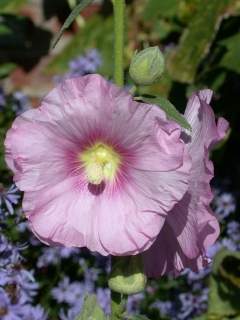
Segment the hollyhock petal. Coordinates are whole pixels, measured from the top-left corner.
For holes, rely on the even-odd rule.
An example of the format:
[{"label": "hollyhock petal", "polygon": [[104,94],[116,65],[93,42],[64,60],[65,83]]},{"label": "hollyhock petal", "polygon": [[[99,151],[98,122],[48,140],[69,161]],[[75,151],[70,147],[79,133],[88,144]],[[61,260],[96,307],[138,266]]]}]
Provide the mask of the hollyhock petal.
[{"label": "hollyhock petal", "polygon": [[[87,189],[81,191],[69,192],[69,186],[75,183],[75,181],[64,181],[39,198],[38,193],[26,193],[24,199],[23,208],[30,221],[30,225],[34,233],[44,242],[48,244],[63,244],[66,246],[88,247],[91,251],[97,251],[104,255],[111,253],[112,255],[135,254],[150,246],[155,239],[164,220],[160,215],[147,212],[141,212],[137,205],[139,202],[127,194],[117,195],[111,199],[103,194],[97,197],[93,194],[89,193]],[[121,239],[121,241],[116,241],[116,239]]]},{"label": "hollyhock petal", "polygon": [[[202,229],[202,224],[199,222],[204,218],[204,225],[209,225],[211,220],[214,227],[214,232],[210,232],[210,236],[205,232],[206,240],[210,237],[215,241],[219,233],[219,228],[216,223],[216,220],[213,216],[211,211],[208,207],[212,199],[212,194],[209,183],[213,176],[213,165],[209,158],[210,148],[224,136],[223,131],[228,128],[226,120],[220,118],[220,125],[216,125],[214,113],[209,105],[212,94],[211,90],[204,90],[191,97],[186,110],[185,115],[191,126],[193,131],[191,137],[191,141],[186,145],[192,158],[192,167],[189,188],[189,205],[182,204],[183,211],[178,208],[179,204],[173,209],[173,214],[169,214],[168,221],[177,237],[180,246],[188,258],[194,258],[200,255],[204,250],[203,240],[206,243],[205,239],[199,240]],[[185,226],[181,231],[179,229],[180,223],[175,223],[180,210],[183,216],[184,207],[187,212]]]},{"label": "hollyhock petal", "polygon": [[186,256],[182,250],[176,237],[174,232],[166,222],[157,239],[152,246],[148,250],[143,253],[143,257],[145,274],[149,277],[154,278],[158,278],[166,274],[170,274],[174,276],[178,276],[185,268],[189,268],[196,272],[207,266],[209,260],[204,255],[200,255],[196,258],[191,259]]},{"label": "hollyhock petal", "polygon": [[191,167],[191,161],[181,137],[181,128],[176,124],[167,120],[165,113],[156,106],[135,102],[128,92],[111,84],[98,75],[89,75],[83,77],[66,80],[48,94],[38,109],[25,112],[15,120],[5,140],[7,162],[14,173],[14,179],[18,187],[25,192],[24,196],[23,207],[32,229],[39,239],[48,244],[60,244],[68,246],[86,247],[101,254],[124,255],[137,254],[149,248],[159,234],[169,212],[184,195],[188,189],[189,172]]},{"label": "hollyhock petal", "polygon": [[[185,180],[186,175],[189,171],[189,162],[184,160],[184,167],[173,175],[165,174],[165,180],[163,173],[159,174],[159,179],[162,183],[158,185],[158,190],[154,188],[156,177],[156,173],[151,173],[145,176],[142,172],[134,171],[136,180],[132,179],[125,191],[111,198],[108,194],[104,194],[96,196],[89,194],[88,190],[82,190],[80,195],[78,192],[72,192],[71,187],[75,182],[69,182],[60,183],[59,186],[49,189],[39,197],[38,192],[29,193],[25,193],[23,208],[30,221],[31,228],[38,238],[44,242],[50,244],[63,244],[67,246],[87,247],[93,251],[97,251],[104,255],[108,254],[117,255],[130,255],[139,253],[149,248],[156,238],[165,220],[167,214],[167,210],[175,204],[186,190],[188,186]],[[178,193],[174,192],[174,186],[178,182],[179,186]],[[172,192],[176,198],[171,197]],[[139,185],[135,182],[139,180]],[[121,241],[116,241],[116,239],[121,239]],[[161,201],[160,196],[164,199]]]},{"label": "hollyhock petal", "polygon": [[178,202],[167,216],[164,226],[152,247],[144,253],[144,257],[146,273],[151,276],[156,277],[169,273],[177,274],[186,267],[190,268],[195,271],[203,267],[206,263],[205,253],[209,247],[214,243],[219,235],[219,225],[209,206],[212,199],[212,192],[210,186],[210,182],[214,173],[213,163],[209,160],[209,154],[212,147],[224,137],[228,128],[228,122],[221,117],[216,125],[214,113],[209,105],[212,95],[211,90],[203,90],[191,97],[189,101],[185,112],[185,116],[192,128],[192,132],[190,136],[184,132],[182,136],[192,160],[192,167],[190,172],[189,189],[182,199]]}]

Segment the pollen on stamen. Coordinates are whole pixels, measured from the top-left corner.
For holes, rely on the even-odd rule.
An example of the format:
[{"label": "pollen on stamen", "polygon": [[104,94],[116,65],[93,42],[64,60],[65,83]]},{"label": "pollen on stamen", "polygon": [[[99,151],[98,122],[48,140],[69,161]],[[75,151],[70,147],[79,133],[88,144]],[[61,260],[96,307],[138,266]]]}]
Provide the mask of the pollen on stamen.
[{"label": "pollen on stamen", "polygon": [[105,181],[113,181],[116,177],[117,172],[121,159],[120,155],[111,147],[102,143],[98,142],[85,150],[78,156],[83,165],[88,182],[95,185],[98,185]]}]

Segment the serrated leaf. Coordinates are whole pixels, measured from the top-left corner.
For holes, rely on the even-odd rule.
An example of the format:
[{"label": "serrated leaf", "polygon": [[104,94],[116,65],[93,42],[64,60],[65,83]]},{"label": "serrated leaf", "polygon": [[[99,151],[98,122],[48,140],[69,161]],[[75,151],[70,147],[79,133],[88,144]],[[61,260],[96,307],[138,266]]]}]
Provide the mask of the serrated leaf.
[{"label": "serrated leaf", "polygon": [[95,295],[87,295],[84,300],[84,302],[81,314],[75,319],[78,320],[106,320],[104,313],[99,305],[98,306],[97,300]]},{"label": "serrated leaf", "polygon": [[201,0],[198,5],[195,13],[188,26],[181,36],[178,47],[172,51],[167,60],[167,67],[170,74],[174,79],[180,82],[193,83],[197,73],[198,68],[203,59],[209,52],[212,41],[213,41],[222,21],[226,14],[232,12],[232,8],[237,0]]},{"label": "serrated leaf", "polygon": [[170,120],[174,120],[176,122],[182,127],[186,129],[191,130],[191,126],[190,125],[185,118],[175,107],[170,101],[165,98],[158,96],[154,97],[150,97],[142,96],[136,99],[139,100],[139,99],[146,103],[158,105],[166,114],[167,116]]},{"label": "serrated leaf", "polygon": [[80,12],[93,2],[93,0],[81,0],[79,4],[74,8],[64,23],[61,29],[58,33],[54,41],[53,40],[52,48],[54,48],[61,37],[66,29],[67,29],[79,14]]},{"label": "serrated leaf", "polygon": [[240,53],[240,34],[238,33],[228,38],[221,41],[220,44],[226,47],[227,49],[227,51],[220,62],[220,66],[222,66],[226,68],[235,72],[240,73],[240,65],[239,61]]}]

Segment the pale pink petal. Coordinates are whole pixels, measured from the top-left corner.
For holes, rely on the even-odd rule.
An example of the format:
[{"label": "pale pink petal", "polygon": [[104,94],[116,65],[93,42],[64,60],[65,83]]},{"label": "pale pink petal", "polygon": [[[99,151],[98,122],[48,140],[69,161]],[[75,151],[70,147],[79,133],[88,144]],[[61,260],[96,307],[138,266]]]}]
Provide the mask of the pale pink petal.
[{"label": "pale pink petal", "polygon": [[191,259],[186,256],[182,250],[177,240],[174,232],[166,222],[157,239],[152,246],[148,250],[143,253],[144,268],[145,272],[148,277],[157,278],[162,276],[168,274],[175,276],[179,275],[185,268],[189,268],[196,272],[207,266],[209,261],[204,255],[200,255],[196,258]]},{"label": "pale pink petal", "polygon": [[[96,74],[83,77],[66,80],[46,96],[39,108],[24,113],[16,119],[5,140],[7,162],[14,173],[14,178],[19,188],[25,192],[23,208],[29,220],[33,231],[45,243],[80,247],[85,246],[93,251],[97,251],[104,255],[110,254],[117,255],[137,254],[149,248],[157,237],[169,212],[184,195],[188,189],[189,172],[191,167],[191,161],[181,137],[181,128],[176,124],[167,120],[165,113],[157,106],[138,103],[124,90],[118,88]],[[108,182],[98,189],[89,183],[80,158],[85,149],[99,142],[111,146],[119,154],[121,162],[114,181]]]},{"label": "pale pink petal", "polygon": [[192,167],[190,173],[189,187],[188,191],[167,216],[165,224],[156,241],[150,249],[144,253],[145,268],[148,275],[155,276],[159,276],[170,272],[177,274],[186,267],[190,268],[196,271],[206,264],[205,253],[208,247],[214,244],[219,235],[219,225],[209,206],[212,199],[212,194],[210,186],[210,182],[214,173],[213,165],[209,158],[210,151],[213,146],[224,137],[228,128],[228,124],[226,120],[221,117],[216,125],[214,113],[209,105],[212,95],[211,90],[203,90],[191,97],[186,108],[185,116],[192,128],[191,134],[183,133],[182,137],[186,144],[186,147],[192,159]]},{"label": "pale pink petal", "polygon": [[[187,148],[192,159],[192,166],[189,187],[189,205],[179,203],[174,209],[173,213],[169,215],[168,222],[174,230],[181,248],[188,258],[194,258],[200,255],[203,250],[203,244],[199,239],[202,228],[200,221],[204,218],[203,224],[209,224],[209,221],[216,221],[208,207],[212,199],[212,193],[209,183],[213,176],[213,167],[212,163],[209,159],[210,148],[223,137],[223,130],[227,130],[227,122],[222,118],[220,128],[216,125],[214,113],[209,105],[212,94],[211,90],[204,90],[191,97],[186,110],[186,118],[192,127],[192,132],[189,143],[187,143]],[[219,227],[214,222],[214,235],[211,234],[215,241],[219,233]],[[182,230],[180,230],[180,222],[179,211],[186,221],[182,223]],[[207,233],[204,237],[208,238]],[[184,215],[184,209],[186,212]]]},{"label": "pale pink petal", "polygon": [[109,196],[108,192],[104,193],[95,194],[89,191],[87,186],[83,187],[79,194],[76,178],[62,182],[39,197],[37,192],[25,193],[23,208],[30,222],[30,226],[39,239],[48,244],[62,244],[66,246],[88,247],[91,251],[97,251],[104,255],[110,254],[117,255],[123,255],[136,254],[140,251],[144,250],[152,244],[156,237],[164,221],[160,215],[142,211],[140,206],[142,202],[137,199],[131,198],[131,194],[117,194],[113,197]]}]

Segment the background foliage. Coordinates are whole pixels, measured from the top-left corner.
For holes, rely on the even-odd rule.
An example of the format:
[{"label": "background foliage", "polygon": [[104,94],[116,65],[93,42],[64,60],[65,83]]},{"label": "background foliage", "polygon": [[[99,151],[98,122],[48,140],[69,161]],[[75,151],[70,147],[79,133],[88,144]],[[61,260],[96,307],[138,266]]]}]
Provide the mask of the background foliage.
[{"label": "background foliage", "polygon": [[[85,250],[57,248],[49,248],[39,243],[29,232],[19,204],[21,195],[12,184],[11,175],[5,165],[3,153],[3,141],[6,132],[15,116],[28,108],[37,106],[42,96],[47,93],[54,84],[65,77],[99,72],[111,80],[113,72],[113,30],[112,7],[110,1],[94,1],[68,29],[54,50],[50,51],[50,45],[76,1],[56,0],[0,0],[0,77],[1,81],[0,102],[0,280],[0,319],[74,319],[80,310],[84,294],[95,292],[102,307],[107,311],[109,307],[109,293],[106,280],[109,269],[109,260],[96,255],[91,255]],[[217,116],[223,116],[230,121],[231,130],[225,142],[218,146],[212,155],[216,165],[216,178],[213,182],[215,197],[213,203],[213,208],[220,221],[222,230],[218,243],[210,250],[209,255],[214,260],[210,267],[198,274],[188,271],[178,278],[165,277],[158,281],[150,281],[145,294],[130,297],[127,311],[146,314],[151,319],[210,319],[215,320],[240,319],[240,307],[239,303],[240,289],[240,222],[238,205],[240,170],[239,125],[240,115],[239,101],[240,83],[240,0],[128,0],[126,23],[127,27],[125,53],[126,71],[125,76],[127,85],[131,85],[128,73],[129,62],[136,49],[142,49],[149,45],[158,45],[164,53],[166,61],[166,70],[160,82],[147,89],[142,87],[141,92],[161,94],[169,99],[180,111],[184,110],[187,99],[192,92],[200,88],[208,87],[214,90],[214,97],[212,105]]]}]

